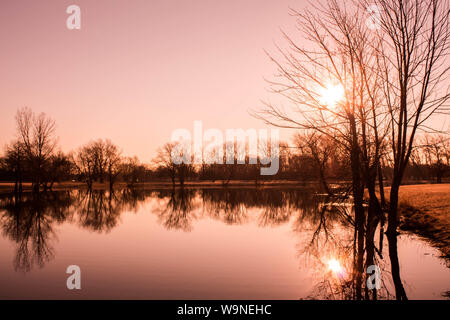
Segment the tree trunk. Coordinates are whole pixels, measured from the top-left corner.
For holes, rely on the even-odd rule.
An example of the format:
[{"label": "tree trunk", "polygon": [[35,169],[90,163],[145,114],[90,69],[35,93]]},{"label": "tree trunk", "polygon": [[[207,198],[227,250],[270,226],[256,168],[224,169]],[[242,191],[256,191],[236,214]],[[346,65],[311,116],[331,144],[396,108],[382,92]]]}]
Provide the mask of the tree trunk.
[{"label": "tree trunk", "polygon": [[397,246],[397,235],[393,234],[388,234],[389,253],[391,265],[391,271],[396,293],[396,300],[408,300],[407,296],[402,283],[400,275],[400,271],[398,255]]},{"label": "tree trunk", "polygon": [[[366,250],[367,254],[366,263],[366,268],[369,266],[374,265],[375,247],[374,238],[377,227],[380,220],[379,218],[382,213],[381,208],[379,204],[378,199],[371,196],[369,203],[366,228]],[[375,287],[372,291],[372,297],[375,301],[377,298],[377,290]],[[367,301],[369,298],[369,291],[366,285],[366,290],[365,292]],[[368,278],[368,274],[366,274],[366,282]]]},{"label": "tree trunk", "polygon": [[[378,167],[378,180],[380,196],[381,206],[383,210],[386,208],[386,204],[385,197],[384,189],[383,176],[381,164],[379,162]],[[384,215],[383,216],[384,218]]]},{"label": "tree trunk", "polygon": [[390,194],[389,212],[388,215],[388,227],[387,234],[392,235],[396,235],[397,233],[398,219],[398,208],[399,194],[399,190],[400,184],[396,180],[395,177],[391,187]]},{"label": "tree trunk", "polygon": [[183,187],[184,185],[184,179],[185,181],[184,172],[184,168],[180,168],[179,171],[179,178],[180,186]]},{"label": "tree trunk", "polygon": [[324,171],[326,170],[321,166],[319,168],[319,176],[320,182],[323,187],[325,192],[330,196],[333,194],[330,189],[326,181],[325,175]]},{"label": "tree trunk", "polygon": [[92,190],[92,185],[93,183],[91,179],[89,177],[86,182],[88,187],[88,190]]}]

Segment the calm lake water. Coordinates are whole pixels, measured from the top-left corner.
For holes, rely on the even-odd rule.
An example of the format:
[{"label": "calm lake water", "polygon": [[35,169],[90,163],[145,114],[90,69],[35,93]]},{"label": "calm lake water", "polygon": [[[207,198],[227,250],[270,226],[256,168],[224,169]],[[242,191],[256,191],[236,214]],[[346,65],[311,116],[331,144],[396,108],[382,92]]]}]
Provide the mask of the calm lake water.
[{"label": "calm lake water", "polygon": [[[135,190],[99,191],[74,190],[37,195],[24,194],[21,199],[8,195],[0,195],[0,299],[45,299],[49,298],[76,299],[82,298],[159,299],[354,299],[358,284],[355,268],[357,248],[350,206],[332,201],[310,189],[300,188],[207,188],[194,190]],[[397,250],[402,284],[409,299],[447,299],[450,289],[450,271],[439,252],[414,235],[402,233],[398,238]],[[391,270],[387,238],[383,240],[383,249],[375,254],[375,262],[381,270],[381,288],[377,291],[378,299],[394,299],[396,292]],[[68,290],[66,286],[67,275],[66,270],[69,265],[78,265],[81,269],[81,290]],[[375,240],[379,244],[379,233],[377,229]],[[365,287],[365,271],[361,280]]]}]

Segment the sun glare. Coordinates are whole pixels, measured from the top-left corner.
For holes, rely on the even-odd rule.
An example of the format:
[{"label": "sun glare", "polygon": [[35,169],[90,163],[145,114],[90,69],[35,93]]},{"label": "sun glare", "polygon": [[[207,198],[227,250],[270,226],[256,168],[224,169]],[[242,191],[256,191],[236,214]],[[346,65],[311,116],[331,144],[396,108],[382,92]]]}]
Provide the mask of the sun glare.
[{"label": "sun glare", "polygon": [[343,270],[342,266],[341,266],[339,261],[335,259],[330,259],[328,262],[328,269],[333,272],[338,274],[342,272]]},{"label": "sun glare", "polygon": [[320,93],[320,98],[319,102],[323,105],[327,106],[328,107],[335,107],[338,102],[343,99],[344,95],[344,90],[342,86],[342,85],[337,84],[339,85],[327,85],[325,88],[321,88]]}]

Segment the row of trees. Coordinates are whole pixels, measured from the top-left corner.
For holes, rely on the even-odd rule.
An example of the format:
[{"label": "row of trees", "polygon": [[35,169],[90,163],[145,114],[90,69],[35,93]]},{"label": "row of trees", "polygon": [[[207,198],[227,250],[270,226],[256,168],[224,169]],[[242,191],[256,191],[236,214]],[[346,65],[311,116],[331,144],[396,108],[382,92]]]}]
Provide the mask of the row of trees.
[{"label": "row of trees", "polygon": [[37,192],[51,189],[54,184],[58,182],[75,180],[85,182],[90,189],[94,182],[108,183],[111,189],[120,175],[121,179],[131,184],[135,183],[147,175],[147,168],[139,162],[137,158],[122,157],[120,149],[109,140],[98,140],[87,143],[74,152],[66,154],[59,150],[55,131],[56,127],[55,121],[43,113],[36,114],[29,108],[21,108],[16,115],[17,138],[5,147],[4,155],[0,160],[0,167],[1,179],[15,182],[15,192],[22,192],[24,182],[31,182],[33,191]]},{"label": "row of trees", "polygon": [[[249,164],[249,156],[245,157],[246,164],[238,164],[236,150],[234,154],[234,164],[175,164],[172,160],[173,143],[168,143],[160,148],[151,164],[142,164],[137,157],[123,157],[119,147],[109,140],[98,139],[79,147],[76,151],[66,154],[58,150],[54,121],[44,114],[35,115],[29,108],[18,110],[16,117],[18,138],[6,146],[4,154],[0,162],[0,179],[15,181],[15,192],[21,192],[23,182],[31,182],[34,191],[51,189],[55,183],[74,180],[86,183],[90,189],[95,182],[108,184],[111,189],[117,181],[126,182],[129,186],[137,183],[169,179],[174,186],[177,182],[182,185],[188,180],[221,181],[224,186],[233,180],[250,180],[258,184],[261,179],[291,180],[300,182],[319,181],[325,192],[332,194],[331,182],[352,180],[351,169],[348,159],[348,151],[326,135],[313,131],[295,135],[290,143],[280,143],[280,168],[275,176],[261,176],[260,171],[262,164],[258,161],[254,164]],[[434,180],[439,183],[450,173],[450,140],[444,135],[424,135],[412,151],[410,165],[406,173],[408,178],[421,180]],[[388,152],[381,157],[383,177],[392,178],[393,160]],[[223,153],[230,152],[229,144],[224,144]]]},{"label": "row of trees", "polygon": [[418,140],[418,146],[411,151],[411,166],[407,169],[408,173],[416,179],[425,179],[433,177],[437,183],[442,183],[443,179],[450,171],[450,138],[442,135],[426,135]]},{"label": "row of trees", "polygon": [[42,188],[45,190],[50,187],[60,179],[67,178],[70,171],[70,167],[71,163],[68,157],[61,152],[57,150],[57,140],[55,134],[55,130],[56,126],[53,120],[42,113],[38,115],[34,114],[29,108],[23,108],[18,111],[16,115],[17,133],[17,138],[5,147],[5,155],[2,159],[1,164],[3,171],[7,172],[12,177],[15,182],[15,191],[22,191],[22,181],[28,181],[32,182],[34,192],[38,191]]}]

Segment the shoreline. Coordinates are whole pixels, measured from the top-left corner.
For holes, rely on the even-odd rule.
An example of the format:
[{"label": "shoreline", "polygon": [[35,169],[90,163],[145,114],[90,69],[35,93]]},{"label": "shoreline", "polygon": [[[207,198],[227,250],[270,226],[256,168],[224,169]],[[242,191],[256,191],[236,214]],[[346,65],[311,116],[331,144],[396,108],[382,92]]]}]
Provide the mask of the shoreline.
[{"label": "shoreline", "polygon": [[[207,188],[246,187],[250,188],[273,187],[305,187],[313,185],[317,185],[317,181],[307,181],[303,182],[294,180],[275,180],[259,181],[256,184],[254,180],[232,180],[225,184],[220,179],[215,181],[188,181],[184,183],[184,188]],[[133,188],[154,189],[160,189],[173,188],[172,182],[162,181],[156,181],[152,182],[136,183],[131,186],[123,182],[114,183],[114,189],[120,189],[129,187]],[[47,191],[59,191],[75,189],[87,189],[86,183],[78,182],[63,182],[61,183],[55,183],[51,190]],[[9,193],[14,191],[14,183],[6,182],[0,182],[0,193]],[[104,189],[109,189],[109,183],[94,183],[92,187],[93,190]],[[23,191],[28,192],[32,190],[31,183],[23,183]],[[175,188],[181,188],[180,184],[176,182]]]},{"label": "shoreline", "polygon": [[[399,196],[399,229],[403,231],[411,232],[420,236],[430,243],[434,247],[438,249],[442,253],[442,257],[449,261],[450,259],[450,184],[435,184],[431,185],[417,185],[401,186]],[[386,197],[390,191],[387,189]]]},{"label": "shoreline", "polygon": [[[184,188],[225,187],[303,187],[315,185],[315,186],[319,185],[318,181],[308,180],[310,181],[288,180],[258,180],[257,184],[254,180],[231,180],[227,183],[224,183],[223,180],[205,180],[201,181],[186,181],[184,184]],[[172,188],[173,186],[171,181],[165,181],[140,182],[130,185],[124,182],[118,182],[114,184],[114,188],[127,188],[125,187],[152,189],[157,188]],[[58,191],[78,188],[83,189],[87,187],[85,182],[66,181],[65,182],[55,183],[50,191]],[[437,184],[424,180],[418,181],[406,181],[401,188],[414,185],[450,185],[450,183]],[[13,192],[14,190],[14,182],[0,181],[0,193]],[[109,189],[109,184],[95,182],[93,185],[93,189]],[[328,184],[332,187],[351,183],[350,181],[329,181]],[[23,191],[28,191],[32,190],[31,183],[26,181],[23,185]],[[385,184],[385,192],[389,193],[389,186]],[[175,188],[180,188],[181,186],[178,181],[175,184]]]}]

